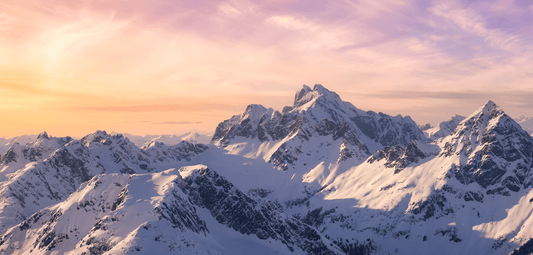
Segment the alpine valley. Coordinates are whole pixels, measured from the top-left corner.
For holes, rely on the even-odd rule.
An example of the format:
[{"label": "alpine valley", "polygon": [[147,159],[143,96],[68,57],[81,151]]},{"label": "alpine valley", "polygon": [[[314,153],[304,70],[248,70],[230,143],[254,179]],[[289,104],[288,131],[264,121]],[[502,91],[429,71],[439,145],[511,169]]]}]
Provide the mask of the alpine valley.
[{"label": "alpine valley", "polygon": [[[421,129],[411,118],[360,110],[321,85],[305,86],[296,93],[293,105],[284,107],[281,112],[255,104],[249,105],[242,114],[233,116],[218,125],[208,145],[197,142],[206,140],[196,134],[168,137],[142,137],[98,131],[79,139],[68,137],[52,137],[44,132],[35,137],[23,137],[2,141],[5,145],[0,160],[0,254],[320,254],[533,254],[533,165],[533,137],[493,102],[489,101],[467,117],[457,115],[435,127],[425,126]],[[528,119],[523,117],[520,122],[528,124]]]}]

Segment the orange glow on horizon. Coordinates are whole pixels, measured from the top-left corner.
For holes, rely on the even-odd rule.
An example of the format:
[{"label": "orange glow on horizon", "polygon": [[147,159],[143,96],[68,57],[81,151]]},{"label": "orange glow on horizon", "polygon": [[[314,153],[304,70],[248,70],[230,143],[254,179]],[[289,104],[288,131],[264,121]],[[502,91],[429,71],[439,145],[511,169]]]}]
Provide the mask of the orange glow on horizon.
[{"label": "orange glow on horizon", "polygon": [[[80,136],[99,130],[144,134],[182,133],[188,131],[213,132],[219,122],[243,111],[248,104],[257,103],[279,110],[292,103],[294,94],[302,85],[320,83],[360,109],[412,116],[416,122],[437,124],[455,114],[466,115],[491,98],[513,117],[523,114],[533,116],[533,106],[530,99],[533,94],[533,53],[527,39],[528,23],[518,28],[494,28],[476,16],[485,15],[484,9],[474,10],[455,2],[420,8],[409,1],[400,1],[381,9],[368,1],[317,2],[317,7],[277,1],[265,3],[254,1],[215,1],[207,5],[193,2],[99,1],[17,1],[7,0],[0,3],[0,109],[2,121],[0,137],[45,132],[58,136]],[[511,16],[523,10],[509,3],[497,7]],[[420,13],[420,18],[413,20],[407,15],[389,16],[391,12]],[[396,24],[393,32],[389,24]]]}]

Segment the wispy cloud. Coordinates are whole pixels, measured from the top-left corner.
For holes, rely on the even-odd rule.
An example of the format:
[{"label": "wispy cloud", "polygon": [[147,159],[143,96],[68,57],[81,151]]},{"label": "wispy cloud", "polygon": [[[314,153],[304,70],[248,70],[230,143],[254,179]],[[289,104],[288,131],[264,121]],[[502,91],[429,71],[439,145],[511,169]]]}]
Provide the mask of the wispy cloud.
[{"label": "wispy cloud", "polygon": [[257,5],[251,2],[244,0],[231,0],[229,1],[220,3],[218,6],[219,10],[228,15],[231,17],[235,17],[240,16],[246,14],[256,14],[258,7]]},{"label": "wispy cloud", "polygon": [[517,46],[519,39],[519,35],[515,35],[503,32],[499,29],[488,29],[483,21],[483,18],[476,13],[475,10],[465,9],[455,9],[445,4],[442,4],[437,6],[432,10],[435,15],[439,17],[443,17],[449,20],[466,32],[480,37],[491,46],[494,47],[505,50],[509,50]]},{"label": "wispy cloud", "polygon": [[284,16],[276,16],[267,17],[266,22],[273,25],[289,30],[294,35],[289,37],[297,38],[298,43],[293,47],[297,50],[303,50],[336,49],[340,49],[349,45],[360,44],[367,42],[377,37],[366,31],[357,31],[357,29],[340,26],[329,26],[320,24],[306,19],[288,15]]}]

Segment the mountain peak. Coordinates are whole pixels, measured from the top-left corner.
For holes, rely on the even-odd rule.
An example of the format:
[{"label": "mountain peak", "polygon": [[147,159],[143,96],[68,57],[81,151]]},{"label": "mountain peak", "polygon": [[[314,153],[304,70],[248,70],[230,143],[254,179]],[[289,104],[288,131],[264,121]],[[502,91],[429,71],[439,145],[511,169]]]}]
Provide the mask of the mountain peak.
[{"label": "mountain peak", "polygon": [[305,102],[301,103],[300,102],[308,93],[312,91],[312,89],[306,85],[304,84],[302,89],[296,92],[294,102],[294,107],[297,107],[303,104],[305,104]]},{"label": "mountain peak", "polygon": [[483,105],[492,107],[497,106],[492,100],[489,100]]},{"label": "mountain peak", "polygon": [[[489,100],[469,116],[462,120],[454,131],[457,134],[461,134],[463,130],[469,129],[473,132],[475,131],[476,136],[480,137],[488,130],[493,130],[501,121],[512,120],[508,123],[514,122],[514,126],[519,127],[517,123],[505,114],[503,110],[495,103],[493,101]],[[457,116],[451,119],[453,120],[455,118],[460,119],[460,116]]]},{"label": "mountain peak", "polygon": [[262,105],[258,104],[249,104],[245,110],[245,114],[251,114],[249,115],[260,112],[264,112],[268,109]]},{"label": "mountain peak", "polygon": [[49,139],[49,137],[46,131],[44,131],[37,136],[37,140],[42,138],[43,139]]},{"label": "mountain peak", "polygon": [[[490,120],[496,119],[504,115],[506,115],[505,114],[501,108],[495,103],[493,101],[489,100],[464,120],[467,123],[469,119],[475,122],[487,122],[488,125]],[[490,123],[494,124],[497,122],[492,122]]]},{"label": "mountain peak", "polygon": [[313,88],[313,91],[317,91],[321,94],[330,93],[332,92],[330,91],[320,84],[315,84]]},{"label": "mountain peak", "polygon": [[481,107],[480,107],[478,111],[481,110],[484,112],[491,112],[495,110],[500,110],[501,112],[501,109],[497,104],[490,100],[489,100]]},{"label": "mountain peak", "polygon": [[91,133],[85,136],[80,140],[83,145],[90,148],[92,143],[98,144],[99,143],[103,140],[110,138],[110,136],[106,131],[100,130],[95,131],[97,132]]},{"label": "mountain peak", "polygon": [[272,108],[268,108],[268,109],[262,105],[258,104],[251,104],[249,105],[248,105],[245,111],[242,115],[243,120],[244,119],[248,119],[255,125],[259,122],[262,116],[269,111],[272,112],[273,110]]},{"label": "mountain peak", "polygon": [[334,92],[330,91],[320,84],[315,84],[313,89],[304,84],[302,89],[296,92],[295,97],[293,109],[300,107],[310,102],[315,101],[319,98],[326,98],[327,101],[331,100],[336,101],[341,100],[339,96]]},{"label": "mountain peak", "polygon": [[465,117],[461,115],[457,114],[453,115],[455,116],[452,116],[451,120],[457,120],[461,119],[461,120],[465,119]]},{"label": "mountain peak", "polygon": [[162,142],[156,141],[157,140],[152,140],[150,141],[141,148],[141,149],[146,150],[153,147],[163,147],[167,146]]},{"label": "mountain peak", "polygon": [[104,130],[97,130],[94,134],[98,136],[106,136],[108,135],[106,131]]}]

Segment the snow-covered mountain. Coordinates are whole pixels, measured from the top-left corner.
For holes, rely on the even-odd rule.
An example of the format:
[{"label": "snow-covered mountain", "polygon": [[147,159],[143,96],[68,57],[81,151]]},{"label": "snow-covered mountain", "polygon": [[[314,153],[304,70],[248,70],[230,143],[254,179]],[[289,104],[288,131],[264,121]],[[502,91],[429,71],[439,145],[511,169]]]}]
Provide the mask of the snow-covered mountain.
[{"label": "snow-covered mountain", "polygon": [[423,130],[424,133],[429,139],[434,140],[444,137],[445,137],[452,133],[462,120],[466,119],[465,118],[464,116],[456,115],[449,120],[442,122],[436,127],[426,128],[428,129]]},{"label": "snow-covered mountain", "polygon": [[23,148],[15,143],[2,158],[2,180],[0,187],[0,232],[22,221],[44,207],[49,206],[62,201],[78,188],[80,184],[88,180],[93,176],[105,171],[101,165],[80,142],[67,138],[50,138],[43,132],[35,142]]},{"label": "snow-covered mountain", "polygon": [[427,138],[411,118],[359,110],[319,84],[312,89],[306,86],[297,92],[292,106],[285,107],[281,112],[258,105],[249,105],[244,112],[219,124],[210,145],[182,141],[174,146],[155,140],[138,147],[123,135],[98,131],[79,139],[49,137],[45,132],[29,145],[13,144],[0,158],[0,254],[299,254],[529,254],[533,252],[533,199],[530,193],[533,183],[533,138],[491,100],[467,117],[456,116],[434,128]]},{"label": "snow-covered mountain", "polygon": [[527,117],[523,115],[516,119],[516,120],[518,124],[520,124],[523,129],[531,135],[533,136],[533,117]]},{"label": "snow-covered mountain", "polygon": [[176,166],[184,165],[196,155],[204,151],[209,147],[200,144],[194,145],[186,142],[173,146],[161,148],[157,151],[143,150],[137,147],[122,135],[109,135],[104,131],[97,131],[79,140],[75,140],[69,137],[63,138],[49,137],[45,132],[39,135],[36,141],[23,146],[17,143],[13,144],[10,148],[0,159],[0,192],[2,196],[0,200],[0,230],[10,227],[23,220],[42,208],[62,201],[78,188],[80,184],[87,181],[98,173],[143,173],[167,170],[169,165]]},{"label": "snow-covered mountain", "polygon": [[176,145],[168,146],[158,142],[153,142],[149,145],[142,148],[136,146],[121,134],[114,135],[110,135],[103,131],[98,131],[82,138],[80,141],[86,147],[95,155],[108,171],[126,173],[140,173],[160,171],[173,167],[180,161],[190,161],[191,157],[206,150],[208,146],[201,144],[194,144],[184,141]]},{"label": "snow-covered mountain", "polygon": [[[413,140],[426,141],[426,137],[410,117],[397,116],[393,117],[382,113],[366,112],[354,107],[351,103],[342,101],[338,95],[317,84],[313,89],[305,85],[301,90],[296,93],[293,106],[287,106],[281,112],[258,105],[249,105],[243,114],[234,116],[218,125],[211,141],[214,145],[228,149],[233,154],[253,158],[262,158],[286,171],[290,169],[298,168],[297,162],[305,161],[309,159],[330,157],[325,161],[336,162],[351,159],[359,162],[367,158],[371,152],[388,145],[407,145]],[[334,155],[327,155],[334,151]]]},{"label": "snow-covered mountain", "polygon": [[397,251],[401,254],[508,254],[531,237],[530,217],[533,208],[530,204],[531,168],[533,153],[533,139],[496,105],[490,101],[466,119],[448,136],[431,144],[414,142],[406,146],[387,147],[376,152],[365,162],[347,171],[309,200],[309,208],[300,208],[293,211],[302,215],[309,215],[310,209],[317,208],[313,215],[321,220],[314,225],[333,241],[343,239],[349,236],[373,240],[385,251],[392,254]]},{"label": "snow-covered mountain", "polygon": [[49,137],[47,133],[43,132],[37,136],[36,141],[22,145],[16,142],[12,144],[4,154],[0,158],[0,181],[6,181],[10,174],[20,169],[25,167],[28,163],[41,161],[47,158],[49,154],[73,140],[73,139],[69,137],[61,138]]},{"label": "snow-covered mountain", "polygon": [[[235,254],[235,250],[242,254],[271,254],[275,253],[288,254],[342,254],[344,253],[315,229],[284,212],[282,207],[270,201],[258,202],[236,188],[221,176],[203,165],[173,169],[153,174],[109,174],[99,175],[81,185],[79,189],[64,201],[40,211],[9,230],[0,237],[0,250],[5,254],[46,254],[52,252],[75,254],[124,254],[128,253],[155,254]],[[21,245],[20,240],[27,240]]]}]

